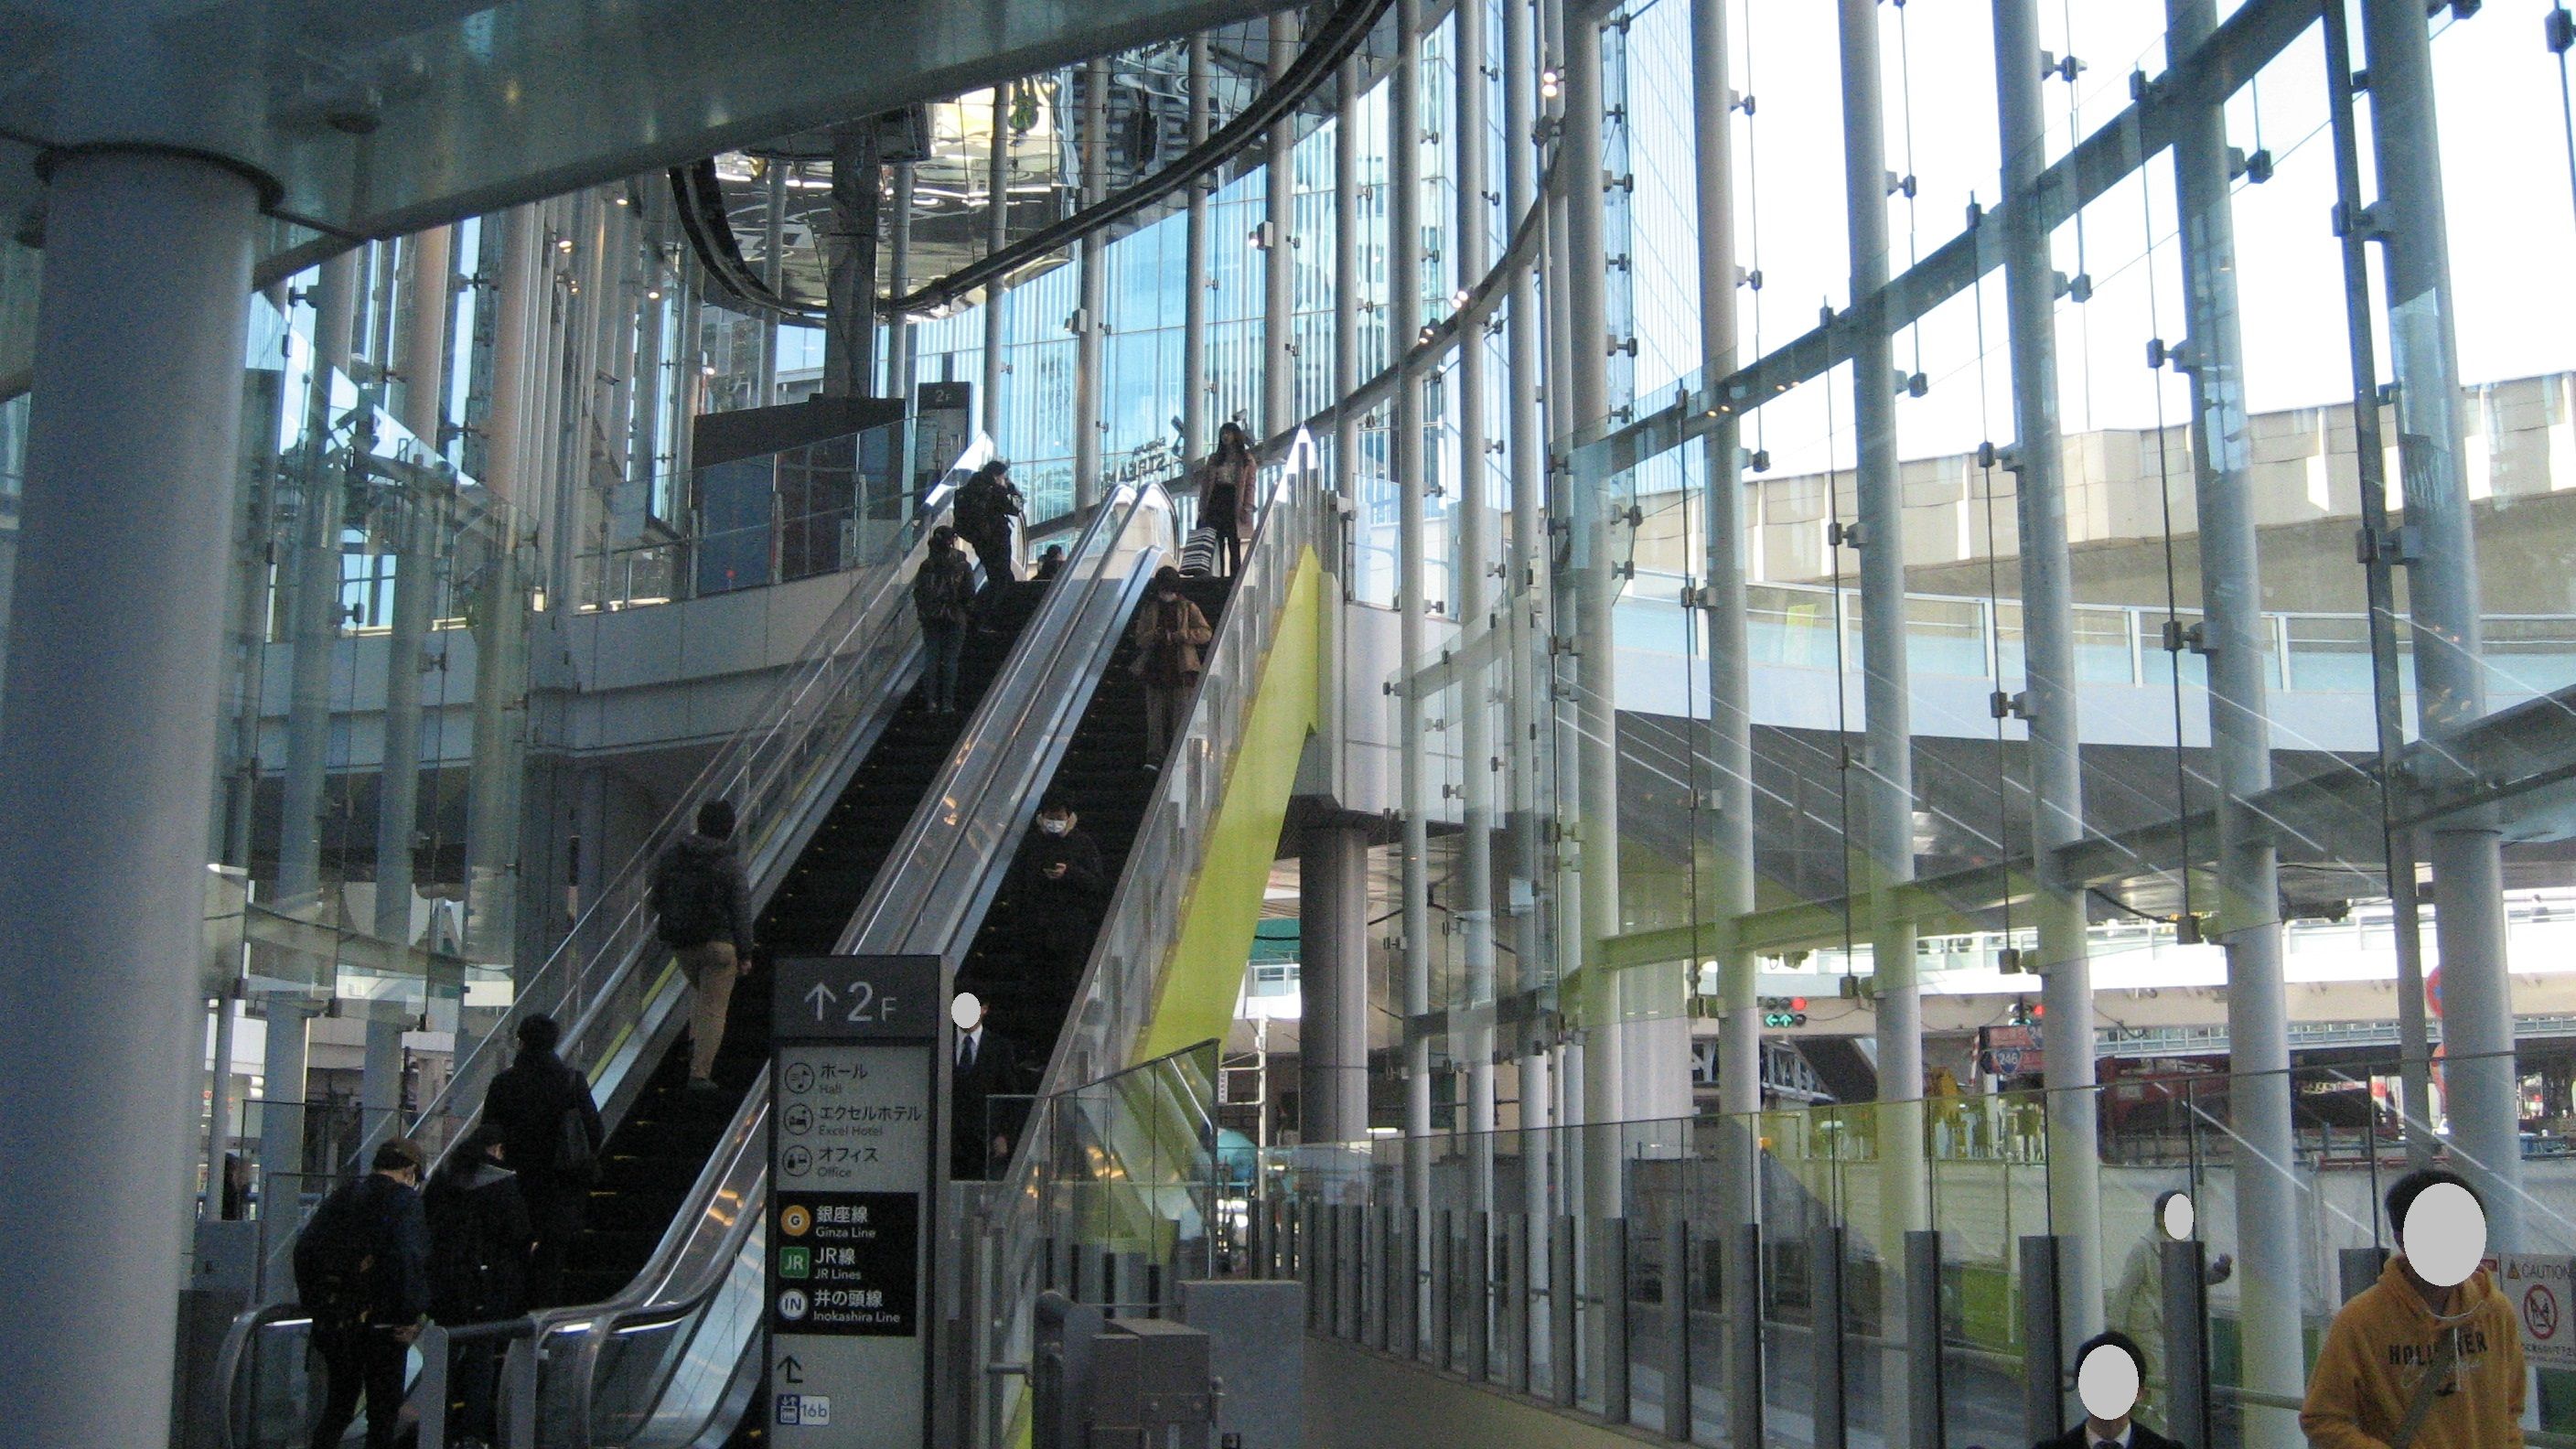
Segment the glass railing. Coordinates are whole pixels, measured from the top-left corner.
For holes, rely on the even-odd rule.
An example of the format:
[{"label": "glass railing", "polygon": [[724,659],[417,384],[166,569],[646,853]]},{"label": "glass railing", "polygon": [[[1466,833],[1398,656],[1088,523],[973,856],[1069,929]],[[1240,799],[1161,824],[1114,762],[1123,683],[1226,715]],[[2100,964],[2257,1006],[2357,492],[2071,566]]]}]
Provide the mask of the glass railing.
[{"label": "glass railing", "polygon": [[[2381,1199],[2410,1161],[2395,1101],[2396,1061],[2356,1058],[2340,1065],[2231,1077],[2221,1061],[2125,1071],[2087,1092],[1947,1092],[1914,1102],[1795,1108],[1756,1114],[1313,1144],[1264,1152],[1252,1189],[1219,1212],[1276,1231],[1270,1262],[1307,1283],[1314,1329],[1661,1433],[1667,1404],[1688,1402],[1691,1421],[1676,1440],[1731,1444],[1734,1325],[1759,1323],[1763,1443],[1819,1443],[1820,1355],[1839,1366],[1843,1443],[1939,1442],[1903,1434],[1907,1414],[1931,1410],[1951,1443],[2034,1443],[2079,1417],[2061,1348],[2108,1326],[2130,1334],[2150,1360],[2143,1420],[2163,1428],[2182,1401],[2170,1341],[2159,1202],[2180,1191],[2195,1207],[2214,1447],[2258,1441],[2249,1419],[2294,1442],[2304,1372],[2333,1314],[2396,1246]],[[2492,1248],[2562,1257],[2576,1250],[2576,1140],[2532,1130],[2516,1163],[2472,1164],[2443,1133],[2418,1136],[2438,1162],[2478,1181],[2501,1232]],[[2576,1373],[2539,1370],[2531,1444],[2576,1446]],[[2287,1162],[2248,1143],[2245,1114],[2287,1098],[2292,1124]],[[2084,1161],[2051,1161],[2050,1136],[2072,1114],[2088,1119],[2097,1145]],[[1744,1277],[1724,1265],[1750,1241],[1760,1264],[1750,1312],[1725,1297]],[[1584,1207],[1606,1154],[1620,1200],[1615,1214]],[[1758,1227],[1750,1240],[1722,1205],[1748,1181]],[[1428,1194],[1406,1201],[1408,1150],[1428,1157]],[[2062,1340],[2033,1347],[2029,1328],[2055,1315]],[[1937,1338],[1938,1375],[1908,1370]],[[2258,1340],[2293,1346],[2288,1359],[2255,1351]],[[2048,1239],[2056,1267],[2042,1268],[2033,1239]],[[2056,1385],[2057,1401],[2030,1395],[2033,1381]]]},{"label": "glass railing", "polygon": [[[1746,589],[1748,659],[1760,666],[1858,670],[1863,656],[1859,590],[1807,583],[1755,583]],[[1908,593],[1906,600],[1907,661],[1911,672],[1927,676],[2020,679],[2024,672],[2021,604],[2011,598]],[[2071,618],[2077,679],[2083,684],[2168,686],[2178,666],[2186,686],[2206,687],[2206,660],[2197,652],[2167,649],[2166,620],[2187,632],[2203,623],[2200,608],[2136,605],[2076,605]],[[2261,615],[2266,687],[2274,690],[2367,693],[2372,685],[2366,614],[2286,611]],[[2484,620],[2493,693],[2505,702],[2576,685],[2576,614],[2496,615]],[[1697,657],[1706,651],[1692,642],[1698,612],[1683,604],[1684,576],[1640,568],[1620,598],[1616,631],[1621,648]],[[2412,637],[2399,631],[2399,663],[2404,689],[2413,690]]]},{"label": "glass railing", "polygon": [[975,1326],[969,1341],[952,1347],[973,1357],[965,1378],[981,1392],[960,1425],[961,1443],[988,1446],[1010,1443],[1029,1415],[1025,1369],[1033,1360],[1034,1306],[1039,1293],[1053,1288],[1114,1312],[1145,1317],[1170,1307],[1180,1280],[1215,1276],[1224,1260],[1224,1182],[1217,1153],[1216,1105],[1219,1044],[1211,1040],[1037,1099],[1011,1175],[987,1190],[965,1230],[974,1237],[974,1261],[991,1267],[967,1278],[978,1295],[959,1319]]}]

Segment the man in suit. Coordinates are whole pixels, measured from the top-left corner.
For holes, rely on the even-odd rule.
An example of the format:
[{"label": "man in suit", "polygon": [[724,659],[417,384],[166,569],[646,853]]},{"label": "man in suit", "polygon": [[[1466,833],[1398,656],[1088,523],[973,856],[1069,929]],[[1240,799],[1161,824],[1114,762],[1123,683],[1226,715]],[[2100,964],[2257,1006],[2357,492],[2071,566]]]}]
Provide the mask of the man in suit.
[{"label": "man in suit", "polygon": [[2132,1418],[2146,1369],[2144,1354],[2128,1335],[2111,1329],[2081,1344],[2076,1357],[2079,1394],[2088,1412],[2085,1422],[2035,1449],[2184,1449],[2178,1443]]},{"label": "man in suit", "polygon": [[983,1003],[972,992],[960,992],[952,1003],[952,1020],[956,1028],[952,1054],[951,1180],[981,1180],[1008,1160],[1025,1104],[993,1102],[992,1098],[1014,1096],[1025,1091],[1011,1040],[985,1028]]}]

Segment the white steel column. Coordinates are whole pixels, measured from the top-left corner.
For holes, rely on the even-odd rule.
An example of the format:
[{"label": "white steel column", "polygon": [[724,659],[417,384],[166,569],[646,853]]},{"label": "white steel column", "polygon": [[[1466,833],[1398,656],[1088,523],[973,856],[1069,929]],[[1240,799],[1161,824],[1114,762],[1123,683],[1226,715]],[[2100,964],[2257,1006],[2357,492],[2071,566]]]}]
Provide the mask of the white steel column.
[{"label": "white steel column", "polygon": [[[1104,496],[1100,480],[1103,440],[1101,405],[1107,287],[1106,235],[1095,229],[1085,234],[1079,244],[1080,315],[1077,320],[1077,360],[1074,379],[1074,506],[1088,507]],[[1107,107],[1110,67],[1106,59],[1094,59],[1085,68],[1078,137],[1082,167],[1080,205],[1086,210],[1102,201],[1106,191]]]},{"label": "white steel column", "polygon": [[[1005,370],[1005,301],[1008,291],[1004,278],[997,276],[986,284],[980,408],[983,428],[997,450],[1003,448],[1002,382]],[[994,86],[988,165],[987,256],[1000,252],[1008,243],[1011,83]]]},{"label": "white steel column", "polygon": [[[1707,632],[1710,782],[1708,848],[1714,879],[1697,914],[1715,922],[1714,950],[1720,971],[1718,1218],[1732,1244],[1735,1232],[1759,1220],[1756,1116],[1762,1107],[1756,959],[1738,943],[1739,921],[1755,907],[1757,885],[1745,580],[1747,544],[1742,513],[1739,421],[1722,384],[1737,366],[1738,335],[1731,122],[1733,101],[1724,0],[1693,0],[1691,28],[1703,388],[1717,416],[1702,458],[1705,562],[1698,617]],[[1722,1255],[1721,1293],[1728,1306],[1750,1303],[1755,1288],[1740,1275],[1732,1247]],[[1729,1345],[1724,1358],[1728,1404],[1758,1403],[1761,1384],[1741,1382],[1731,1371],[1742,1359]],[[1727,1338],[1759,1330],[1744,1312],[1729,1311]]]},{"label": "white steel column", "polygon": [[170,1434],[177,1292],[189,1249],[190,1183],[207,1027],[199,972],[222,675],[225,581],[242,409],[244,331],[258,197],[248,179],[198,158],[115,149],[56,156],[49,178],[46,242],[0,761],[0,1162],[0,1395],[11,1445],[161,1445]]},{"label": "white steel column", "polygon": [[[2467,499],[2456,340],[2433,71],[2424,10],[2399,0],[2366,0],[2362,6],[2378,189],[2368,218],[2382,243],[2392,371],[2395,377],[2412,634],[2420,734],[2438,738],[2487,713],[2479,575],[2473,515]],[[2492,819],[2448,820],[2429,834],[2444,1026],[2445,1098],[2451,1147],[2484,1197],[2492,1244],[2505,1251],[2521,1248],[2519,1096],[2502,895],[2500,844]]]},{"label": "white steel column", "polygon": [[[1615,535],[1627,522],[1614,511],[1607,478],[1585,478],[1579,472],[1569,479],[1564,502],[1574,549],[1575,746],[1579,778],[1580,930],[1582,1061],[1587,1216],[1609,1218],[1623,1214],[1620,1123],[1627,1117],[1626,1072],[1629,1037],[1621,983],[1605,964],[1602,947],[1621,931],[1615,643],[1613,625],[1618,590]],[[1563,127],[1558,180],[1565,204],[1567,249],[1552,261],[1551,274],[1565,283],[1568,376],[1552,379],[1569,397],[1565,423],[1574,432],[1605,422],[1608,414],[1608,349],[1603,172],[1603,94],[1599,14],[1589,5],[1567,0],[1564,17]]]},{"label": "white steel column", "polygon": [[2046,161],[2035,0],[1997,0],[1995,12],[2000,140],[2007,211],[2006,291],[2015,411],[2025,675],[2024,717],[2028,719],[2038,967],[2042,975],[2044,1084],[2046,1088],[2051,1232],[2060,1238],[2061,1346],[2068,1353],[2104,1326],[2093,998],[2082,882],[2066,880],[2057,852],[2081,840],[2084,832],[2062,438],[2058,426],[2054,304],[2056,288],[2037,186]]},{"label": "white steel column", "polygon": [[[1547,464],[1541,437],[1540,361],[1544,338],[1535,265],[1513,274],[1506,312],[1506,450],[1511,473],[1510,572],[1505,593],[1513,642],[1506,706],[1510,825],[1516,872],[1529,893],[1528,903],[1515,906],[1514,952],[1517,990],[1551,996],[1554,978],[1539,900],[1546,847],[1539,807],[1542,772],[1538,735],[1551,716],[1541,695],[1548,679],[1544,476]],[[1534,0],[1503,0],[1502,17],[1505,217],[1514,229],[1538,206],[1536,125],[1538,73]],[[1551,1154],[1556,1143],[1546,1035],[1534,1021],[1516,1029],[1518,1108],[1521,1126],[1525,1262],[1532,1287],[1544,1286]]]},{"label": "white steel column", "polygon": [[[913,211],[916,182],[916,162],[906,161],[895,165],[892,186],[888,295],[900,299],[910,291]],[[898,310],[889,312],[884,321],[886,332],[885,394],[902,403],[908,416],[913,410],[914,340],[910,315]],[[903,488],[910,490],[911,465],[906,462]]]},{"label": "white steel column", "polygon": [[524,718],[513,686],[514,662],[525,628],[525,590],[517,547],[523,526],[517,510],[541,472],[540,457],[551,440],[541,433],[547,379],[539,363],[545,349],[539,330],[549,313],[552,264],[542,255],[547,239],[543,206],[529,205],[485,222],[503,221],[491,367],[492,380],[484,484],[492,502],[478,546],[483,568],[476,593],[481,606],[474,627],[476,668],[468,790],[466,955],[481,962],[507,962],[513,953],[518,832],[515,738]]},{"label": "white steel column", "polygon": [[[1345,60],[1338,74],[1339,103],[1336,122],[1334,235],[1335,263],[1334,314],[1334,397],[1346,402],[1359,388],[1361,373],[1358,318],[1363,278],[1359,244],[1360,88],[1365,75],[1357,56]],[[1336,411],[1333,487],[1346,506],[1357,507],[1361,415],[1344,405]],[[1350,565],[1356,573],[1360,560],[1352,559]]]},{"label": "white steel column", "polygon": [[1421,330],[1421,0],[1396,0],[1397,49],[1389,88],[1389,349],[1400,370],[1395,390],[1392,457],[1399,498],[1398,541],[1400,850],[1403,991],[1401,997],[1405,1100],[1405,1205],[1415,1212],[1428,1210],[1431,1160],[1431,1042],[1422,1027],[1431,1009],[1431,953],[1427,866],[1427,827],[1433,799],[1427,759],[1425,704],[1411,677],[1426,659],[1426,488],[1421,380],[1406,363]]},{"label": "white steel column", "polygon": [[[1890,335],[1879,297],[1889,275],[1878,12],[1875,0],[1839,0],[1839,27],[1852,306],[1851,372],[1857,447],[1856,487],[1862,603],[1865,739],[1858,770],[1844,771],[1846,792],[1857,776],[1864,792],[1860,842],[1846,842],[1848,900],[1868,903],[1876,1017],[1880,1220],[1875,1238],[1887,1303],[1902,1303],[1903,1233],[1926,1224],[1928,1191],[1922,1177],[1921,1039],[1914,925],[1898,895],[1914,876],[1902,493],[1894,413],[1895,377]],[[1905,1371],[1909,1355],[1897,1350],[1883,1360],[1884,1416],[1889,1442],[1906,1442],[1910,1402]]]},{"label": "white steel column", "polygon": [[[1209,451],[1206,345],[1209,251],[1208,206],[1211,178],[1198,177],[1187,183],[1183,312],[1182,453],[1185,467],[1195,467]],[[1186,83],[1189,144],[1193,149],[1205,141],[1210,129],[1211,84],[1209,43],[1205,33],[1197,33],[1188,42]]]},{"label": "white steel column", "polygon": [[[1264,256],[1264,324],[1263,417],[1258,436],[1274,436],[1295,425],[1295,360],[1293,300],[1295,253],[1293,242],[1293,152],[1296,119],[1291,111],[1267,129],[1264,209],[1268,246]],[[1300,42],[1300,18],[1296,10],[1279,10],[1268,16],[1267,81],[1276,87],[1287,70]]]},{"label": "white steel column", "polygon": [[[1496,1003],[1493,856],[1494,801],[1497,766],[1492,738],[1493,688],[1485,663],[1468,663],[1457,684],[1461,739],[1462,837],[1460,887],[1453,911],[1463,928],[1466,1026],[1452,1041],[1466,1068],[1465,1130],[1469,1135],[1470,1211],[1493,1211],[1495,1102],[1493,1013]],[[1457,374],[1460,472],[1452,506],[1457,512],[1452,594],[1464,658],[1482,661],[1477,645],[1503,628],[1494,601],[1486,415],[1486,335],[1481,325],[1462,330]],[[1490,264],[1486,10],[1483,0],[1464,0],[1454,11],[1457,229],[1452,240],[1457,291],[1462,295],[1483,280]]]},{"label": "white steel column", "polygon": [[[2214,98],[2179,119],[2173,150],[2185,284],[2196,512],[2200,544],[2211,746],[2217,778],[2216,933],[2228,960],[2229,1114],[2235,1129],[2236,1209],[2246,1387],[2297,1395],[2303,1379],[2303,1216],[2297,1179],[2276,851],[2264,837],[2267,824],[2249,803],[2271,787],[2266,640],[2244,385],[2224,108]],[[2213,0],[2167,0],[2169,45],[2178,57],[2194,53],[2217,27]],[[2278,1410],[2246,1413],[2247,1443],[2287,1448],[2300,1442],[2295,1415]],[[2060,1112],[2051,1099],[2051,1163],[2057,1160]],[[2044,1045],[2053,1079],[2059,1048],[2053,1035]],[[2089,1157],[2078,1164],[2088,1181],[2099,1169]],[[2088,1107],[2080,1123],[2089,1130],[2096,1120]],[[2088,1046],[2092,1035],[2089,1011],[2082,1021]],[[2050,1026],[2062,1007],[2049,998]]]},{"label": "white steel column", "polygon": [[289,611],[292,646],[287,754],[283,776],[276,906],[299,913],[313,912],[320,883],[321,813],[327,790],[333,656],[341,625],[341,539],[345,472],[331,465],[332,376],[348,366],[356,292],[357,253],[352,250],[321,263],[313,291],[312,371],[304,400],[303,445],[296,460],[298,505]]}]

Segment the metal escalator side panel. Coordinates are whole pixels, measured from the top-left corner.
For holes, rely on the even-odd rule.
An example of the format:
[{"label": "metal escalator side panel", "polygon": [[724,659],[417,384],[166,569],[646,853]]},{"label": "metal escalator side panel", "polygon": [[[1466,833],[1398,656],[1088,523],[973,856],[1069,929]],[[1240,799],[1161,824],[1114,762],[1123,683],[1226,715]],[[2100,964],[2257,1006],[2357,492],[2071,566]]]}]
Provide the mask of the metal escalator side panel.
[{"label": "metal escalator side panel", "polygon": [[[1321,557],[1327,502],[1321,495],[1275,486],[1223,615],[1175,756],[1161,775],[1038,1089],[1043,1097],[1225,1032],[1267,873],[1306,739],[1323,721],[1326,568]],[[1174,963],[1188,967],[1180,993],[1165,1000]],[[1223,878],[1214,887],[1202,883],[1213,862]]]},{"label": "metal escalator side panel", "polygon": [[1159,488],[1122,489],[1090,524],[952,751],[938,781],[873,884],[838,945],[842,952],[948,954],[970,933],[990,891],[992,858],[1016,843],[1062,744],[1058,735],[1078,713],[1116,641],[1137,590],[1169,549],[1170,505]]}]

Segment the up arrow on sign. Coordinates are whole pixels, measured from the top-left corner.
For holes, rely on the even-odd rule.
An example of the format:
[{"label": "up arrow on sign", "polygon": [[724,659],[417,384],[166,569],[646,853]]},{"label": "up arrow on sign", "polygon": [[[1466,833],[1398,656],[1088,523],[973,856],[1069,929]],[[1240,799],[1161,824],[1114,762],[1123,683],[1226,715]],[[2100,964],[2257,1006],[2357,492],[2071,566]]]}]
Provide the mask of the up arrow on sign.
[{"label": "up arrow on sign", "polygon": [[817,1022],[823,1021],[826,1007],[838,1001],[837,994],[827,985],[818,981],[806,995],[806,999],[813,1004],[814,1018]]},{"label": "up arrow on sign", "polygon": [[801,1385],[804,1381],[803,1364],[795,1357],[791,1355],[782,1359],[778,1365],[782,1382],[789,1385]]}]

